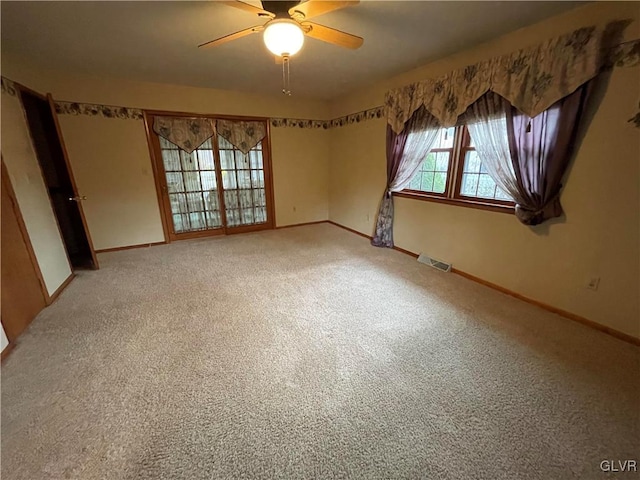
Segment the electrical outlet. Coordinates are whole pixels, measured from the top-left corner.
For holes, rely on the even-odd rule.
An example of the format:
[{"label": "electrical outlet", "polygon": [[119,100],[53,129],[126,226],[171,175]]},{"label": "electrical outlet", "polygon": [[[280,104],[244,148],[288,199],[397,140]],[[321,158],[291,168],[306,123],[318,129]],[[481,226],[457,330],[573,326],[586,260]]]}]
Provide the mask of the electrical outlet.
[{"label": "electrical outlet", "polygon": [[592,290],[597,291],[599,286],[600,278],[601,277],[593,277],[591,278],[590,278],[587,284],[587,288]]}]

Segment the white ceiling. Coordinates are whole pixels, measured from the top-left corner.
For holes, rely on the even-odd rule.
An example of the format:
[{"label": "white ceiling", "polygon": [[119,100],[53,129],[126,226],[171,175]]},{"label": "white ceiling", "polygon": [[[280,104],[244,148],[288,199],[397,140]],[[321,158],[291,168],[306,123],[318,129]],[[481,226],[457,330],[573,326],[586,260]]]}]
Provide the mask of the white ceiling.
[{"label": "white ceiling", "polygon": [[[57,2],[1,1],[1,52],[21,56],[31,63],[47,68],[94,75],[166,83],[275,94],[282,88],[282,71],[264,47],[260,33],[211,49],[197,49],[199,43],[265,22],[256,16],[214,1],[188,2],[151,1],[135,2]],[[296,96],[329,99],[371,83],[411,69],[575,7],[584,2],[504,1],[479,2],[363,1],[357,6],[315,17],[313,21],[364,37],[364,45],[358,50],[352,51],[308,38],[301,52],[291,60],[292,88]]]}]

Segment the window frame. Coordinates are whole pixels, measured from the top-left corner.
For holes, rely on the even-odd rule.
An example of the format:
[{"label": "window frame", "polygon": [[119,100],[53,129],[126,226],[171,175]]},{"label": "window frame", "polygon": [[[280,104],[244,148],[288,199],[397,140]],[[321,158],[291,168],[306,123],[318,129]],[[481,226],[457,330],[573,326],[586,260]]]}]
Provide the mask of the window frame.
[{"label": "window frame", "polygon": [[[275,209],[272,162],[270,121],[267,117],[236,116],[220,114],[208,114],[154,110],[143,110],[143,120],[152,167],[165,242],[169,243],[179,240],[257,231],[275,228]],[[206,118],[212,120],[222,119],[244,121],[255,121],[264,122],[266,127],[266,135],[262,140],[262,151],[267,222],[258,224],[228,226],[226,220],[226,207],[220,186],[223,185],[220,167],[220,151],[218,143],[218,134],[213,134],[212,139],[214,160],[216,167],[216,175],[223,225],[219,228],[176,233],[173,228],[171,207],[169,203],[168,188],[159,137],[152,128],[156,116],[167,116],[197,118]]]},{"label": "window frame", "polygon": [[393,192],[394,196],[434,202],[513,214],[515,213],[515,203],[510,201],[466,196],[461,194],[462,179],[466,152],[476,149],[470,146],[471,137],[465,124],[455,126],[454,143],[452,148],[433,148],[430,152],[450,151],[449,168],[447,172],[447,179],[444,193],[427,192],[418,190],[406,189],[399,192]]}]

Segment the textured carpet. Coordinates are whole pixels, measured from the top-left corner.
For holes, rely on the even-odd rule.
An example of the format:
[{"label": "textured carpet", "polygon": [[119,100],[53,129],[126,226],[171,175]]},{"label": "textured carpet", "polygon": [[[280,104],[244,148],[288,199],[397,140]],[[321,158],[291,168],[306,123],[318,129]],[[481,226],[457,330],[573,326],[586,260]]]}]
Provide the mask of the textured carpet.
[{"label": "textured carpet", "polygon": [[638,459],[640,390],[639,383],[640,349],[452,274],[436,271],[399,252],[370,247],[367,240],[326,224],[180,243],[100,255],[101,271],[80,273],[55,304],[41,313],[2,367],[2,479],[43,479],[398,478],[483,479],[573,479],[607,478],[598,465],[604,459]]}]

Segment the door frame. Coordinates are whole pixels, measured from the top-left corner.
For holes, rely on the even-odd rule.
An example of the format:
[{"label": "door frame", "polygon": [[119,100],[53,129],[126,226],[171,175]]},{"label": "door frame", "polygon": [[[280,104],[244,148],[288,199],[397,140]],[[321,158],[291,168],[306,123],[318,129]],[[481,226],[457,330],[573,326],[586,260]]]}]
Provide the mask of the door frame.
[{"label": "door frame", "polygon": [[[29,136],[43,181],[46,180],[35,149],[35,144],[29,123],[27,114],[22,96],[24,92],[36,97],[48,103],[56,130],[56,132],[72,187],[73,192],[75,197],[79,197],[78,190],[61,129],[55,107],[55,103],[51,94],[44,95],[19,83],[14,83],[17,92]],[[93,269],[99,269],[99,264],[82,205],[80,201],[76,201],[77,204],[93,262]],[[58,219],[53,206],[53,202],[47,188],[47,193],[54,217],[64,248],[70,268],[73,272],[73,267],[64,240]]]},{"label": "door frame", "polygon": [[6,188],[8,196],[11,201],[13,210],[15,214],[19,229],[27,250],[28,255],[35,272],[46,306],[51,305],[53,298],[49,294],[34,250],[20,208],[4,159],[0,155],[0,176],[1,188]]},{"label": "door frame", "polygon": [[[81,198],[79,194],[69,157],[56,110],[54,100],[51,93],[47,93],[46,97],[49,105],[64,159],[72,186],[73,193],[75,198]],[[88,243],[93,263],[93,269],[95,270],[99,269],[99,264],[91,236],[81,200],[76,200],[82,223]]]},{"label": "door frame", "polygon": [[[154,178],[159,209],[161,217],[165,241],[169,243],[177,240],[198,238],[266,230],[275,228],[275,211],[270,133],[270,122],[268,117],[238,116],[215,114],[203,114],[156,110],[143,110],[143,118]],[[166,116],[231,120],[264,122],[266,126],[266,134],[262,141],[263,167],[265,183],[265,191],[267,215],[269,220],[263,224],[226,227],[226,210],[224,201],[223,188],[218,188],[219,201],[223,223],[223,228],[177,234],[172,232],[172,219],[167,194],[166,176],[159,145],[157,137],[151,126],[154,116]],[[217,135],[214,134],[212,141],[214,150],[214,161],[216,165],[216,176],[218,185],[222,187],[220,170],[219,165],[220,159]]]}]

